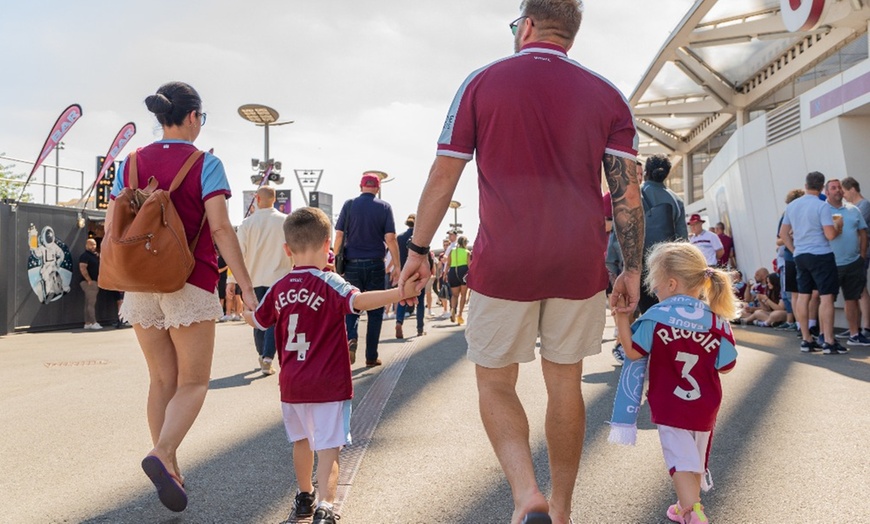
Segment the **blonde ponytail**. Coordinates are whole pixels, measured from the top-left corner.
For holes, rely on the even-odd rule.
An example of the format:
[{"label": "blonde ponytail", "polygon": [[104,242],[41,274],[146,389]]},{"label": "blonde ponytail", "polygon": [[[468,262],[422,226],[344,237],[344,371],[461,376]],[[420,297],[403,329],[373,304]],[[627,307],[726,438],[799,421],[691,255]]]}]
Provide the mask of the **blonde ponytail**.
[{"label": "blonde ponytail", "polygon": [[708,303],[712,312],[721,318],[727,320],[732,320],[738,316],[738,304],[732,290],[730,277],[727,272],[709,267],[707,271],[708,281],[705,291],[706,300]]}]

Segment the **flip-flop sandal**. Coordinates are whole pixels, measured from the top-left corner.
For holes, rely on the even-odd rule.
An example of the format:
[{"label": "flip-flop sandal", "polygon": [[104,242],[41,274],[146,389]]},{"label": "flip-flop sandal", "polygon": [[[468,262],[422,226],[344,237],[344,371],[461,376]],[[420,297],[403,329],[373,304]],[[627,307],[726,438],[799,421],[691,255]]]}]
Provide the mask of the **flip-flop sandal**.
[{"label": "flip-flop sandal", "polygon": [[552,521],[549,515],[545,513],[532,512],[527,514],[521,522],[521,524],[551,524]]},{"label": "flip-flop sandal", "polygon": [[177,512],[181,512],[186,508],[188,501],[187,494],[176,476],[169,472],[157,456],[147,456],[142,461],[141,465],[143,470],[155,486],[160,500],[163,505],[172,511]]}]

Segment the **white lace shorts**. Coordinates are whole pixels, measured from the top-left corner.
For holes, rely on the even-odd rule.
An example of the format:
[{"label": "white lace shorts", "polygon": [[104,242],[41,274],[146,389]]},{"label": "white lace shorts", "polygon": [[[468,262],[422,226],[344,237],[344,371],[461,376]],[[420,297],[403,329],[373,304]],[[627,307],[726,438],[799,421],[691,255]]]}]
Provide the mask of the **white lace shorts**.
[{"label": "white lace shorts", "polygon": [[161,329],[167,329],[171,327],[189,326],[195,323],[218,319],[222,314],[220,301],[216,292],[210,293],[187,282],[181,290],[170,293],[157,293],[129,292],[125,293],[124,300],[119,312],[120,317],[132,324],[138,324],[145,328],[154,327]]}]

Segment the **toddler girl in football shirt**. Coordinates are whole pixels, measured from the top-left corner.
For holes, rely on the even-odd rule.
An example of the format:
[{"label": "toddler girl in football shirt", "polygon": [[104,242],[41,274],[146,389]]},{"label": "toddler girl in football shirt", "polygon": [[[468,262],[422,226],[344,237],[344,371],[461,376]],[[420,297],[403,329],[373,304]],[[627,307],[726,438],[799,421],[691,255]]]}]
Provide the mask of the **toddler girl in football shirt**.
[{"label": "toddler girl in football shirt", "polygon": [[682,523],[707,523],[700,501],[700,489],[707,490],[712,485],[707,467],[711,438],[722,396],[719,374],[729,372],[736,363],[736,352],[729,322],[737,313],[738,304],[732,290],[730,277],[726,272],[709,267],[702,253],[690,243],[662,243],[654,247],[648,259],[649,272],[644,283],[659,299],[659,303],[647,311],[632,325],[629,314],[619,313],[615,314],[620,340],[628,358],[634,360],[649,355],[649,388],[647,396],[653,420],[657,425],[665,460],[679,501],[667,509],[669,520]]}]

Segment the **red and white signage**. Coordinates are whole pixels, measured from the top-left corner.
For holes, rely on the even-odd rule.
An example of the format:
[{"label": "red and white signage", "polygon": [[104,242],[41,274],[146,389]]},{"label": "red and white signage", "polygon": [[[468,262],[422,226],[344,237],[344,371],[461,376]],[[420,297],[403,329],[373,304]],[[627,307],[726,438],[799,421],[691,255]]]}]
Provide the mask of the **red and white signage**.
[{"label": "red and white signage", "polygon": [[818,24],[825,6],[825,0],[780,0],[782,17],[785,27],[792,32],[812,30]]},{"label": "red and white signage", "polygon": [[109,150],[106,155],[101,169],[94,184],[95,188],[100,183],[108,168],[118,157],[123,148],[136,132],[136,126],[132,121],[123,126],[116,136]]}]

